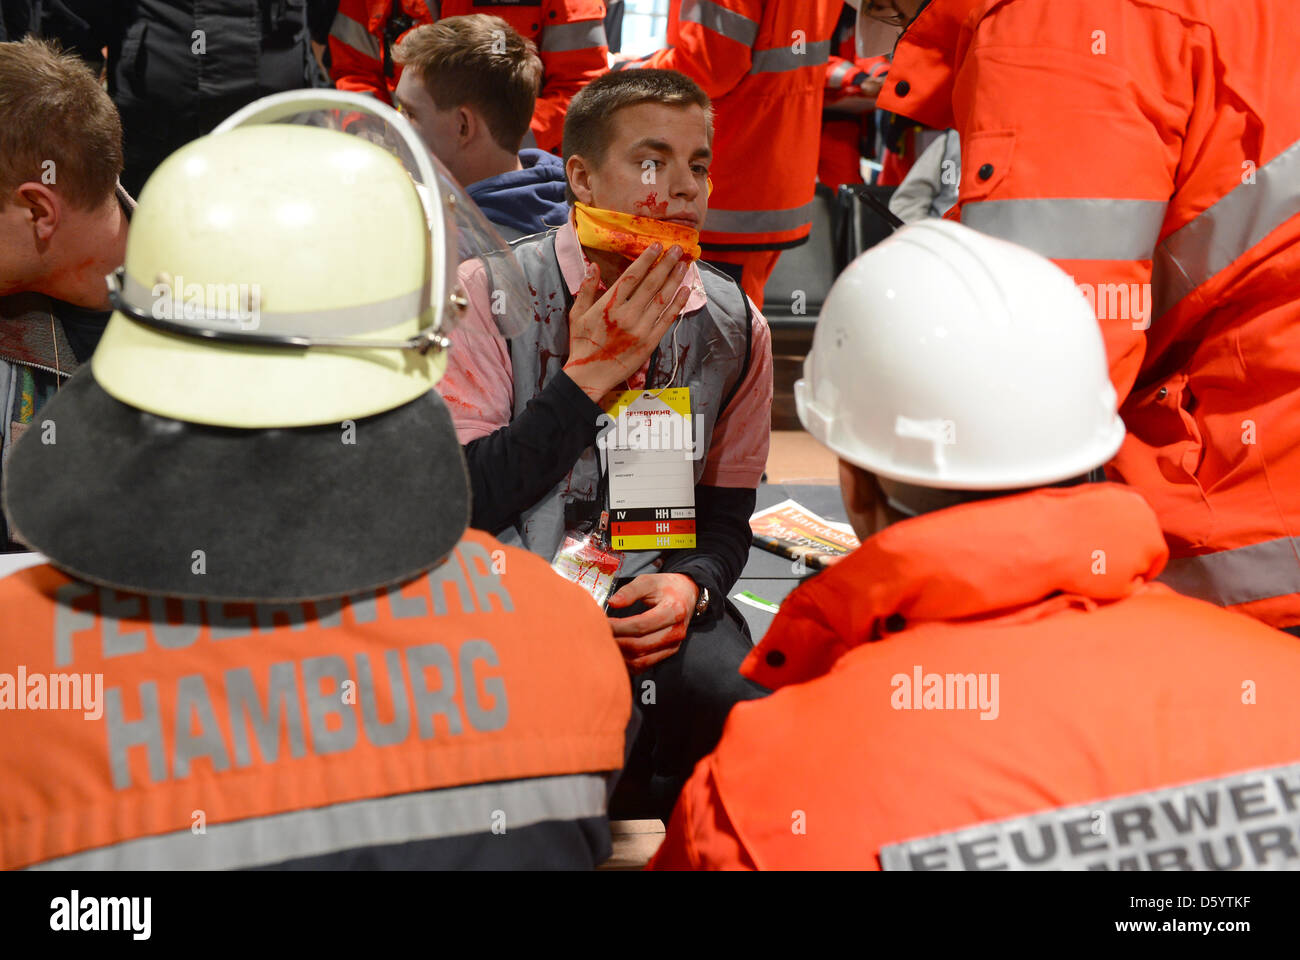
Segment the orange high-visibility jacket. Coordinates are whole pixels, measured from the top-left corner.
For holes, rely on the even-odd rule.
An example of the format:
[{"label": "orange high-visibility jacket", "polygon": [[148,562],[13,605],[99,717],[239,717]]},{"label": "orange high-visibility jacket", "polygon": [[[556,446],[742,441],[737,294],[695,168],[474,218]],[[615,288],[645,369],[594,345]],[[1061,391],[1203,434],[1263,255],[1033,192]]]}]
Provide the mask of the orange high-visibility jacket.
[{"label": "orange high-visibility jacket", "polygon": [[692,78],[712,99],[715,112],[714,160],[711,173],[714,188],[700,241],[705,250],[778,250],[800,245],[810,234],[826,71],[832,38],[843,4],[842,0],[672,0],[668,36],[670,47],[627,66],[678,70]]},{"label": "orange high-visibility jacket", "polygon": [[[841,185],[862,183],[861,160],[864,154],[874,155],[871,145],[864,142],[868,133],[874,132],[871,112],[855,115],[828,111],[824,112],[819,150],[818,180],[836,191]],[[826,74],[824,106],[828,108],[848,96],[861,95],[861,85],[870,80],[882,79],[888,74],[889,58],[884,56],[861,59],[855,57],[855,37],[853,27],[852,8],[846,6],[848,21],[842,20],[836,32]]]},{"label": "orange high-visibility jacket", "polygon": [[589,867],[608,857],[607,772],[621,768],[631,699],[626,671],[605,617],[581,588],[564,581],[533,555],[470,530],[444,564],[400,587],[333,602],[255,606],[134,595],[86,584],[42,564],[0,581],[0,869],[44,863],[67,868],[233,868],[282,864],[321,867]]},{"label": "orange high-visibility jacket", "polygon": [[[1300,766],[1174,797],[1132,795],[1300,761],[1300,645],[1283,632],[1151,583],[1167,554],[1157,519],[1139,494],[1117,484],[1040,491],[950,508],[893,525],[791,595],[741,671],[777,692],[733,709],[716,751],[700,762],[678,801],[655,868],[875,868],[891,848],[912,868],[1148,869],[1185,865],[1300,865]],[[1028,824],[989,824],[1042,813]],[[1186,810],[1192,801],[1207,815],[1204,823]]]},{"label": "orange high-visibility jacket", "polygon": [[608,50],[603,21],[606,12],[603,0],[538,0],[532,3],[479,2],[475,0],[341,0],[330,34],[331,75],[337,89],[371,94],[390,104],[402,68],[394,64],[391,76],[385,76],[384,33],[394,7],[409,16],[416,27],[446,17],[480,13],[503,18],[520,34],[536,43],[544,68],[543,85],[536,103],[529,135],[522,146],[557,152],[561,146],[564,116],[571,98],[587,83],[608,71]]},{"label": "orange high-visibility jacket", "polygon": [[1114,476],[1137,487],[1157,510],[1173,557],[1162,579],[1182,592],[1237,609],[1284,628],[1300,620],[1300,371],[1300,88],[1294,67],[1300,12],[1295,0],[1090,0],[1084,4],[1033,0],[932,0],[898,45],[881,106],[938,128],[955,125],[962,138],[961,220],[967,225],[1023,244],[1053,259],[1075,278],[1098,312],[1130,437],[1112,465]]}]

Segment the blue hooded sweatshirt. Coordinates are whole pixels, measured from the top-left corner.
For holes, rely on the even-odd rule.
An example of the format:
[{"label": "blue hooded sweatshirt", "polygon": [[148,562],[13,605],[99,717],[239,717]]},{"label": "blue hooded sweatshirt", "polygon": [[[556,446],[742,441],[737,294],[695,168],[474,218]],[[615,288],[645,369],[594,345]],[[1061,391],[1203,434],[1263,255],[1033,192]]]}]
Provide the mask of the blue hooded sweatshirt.
[{"label": "blue hooded sweatshirt", "polygon": [[524,169],[501,174],[469,185],[466,192],[507,240],[542,232],[565,223],[570,215],[565,195],[566,181],[563,162],[553,154],[538,149],[528,148],[520,151],[518,156]]}]

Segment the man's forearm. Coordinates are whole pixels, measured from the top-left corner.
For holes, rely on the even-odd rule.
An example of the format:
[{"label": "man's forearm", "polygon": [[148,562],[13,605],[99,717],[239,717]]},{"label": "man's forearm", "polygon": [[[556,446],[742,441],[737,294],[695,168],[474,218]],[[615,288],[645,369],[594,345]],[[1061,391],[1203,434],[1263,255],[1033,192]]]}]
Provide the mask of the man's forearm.
[{"label": "man's forearm", "polygon": [[538,503],[568,472],[584,451],[595,443],[601,410],[561,371],[512,423],[464,446],[472,493],[471,527],[495,534],[516,521],[520,513]]}]

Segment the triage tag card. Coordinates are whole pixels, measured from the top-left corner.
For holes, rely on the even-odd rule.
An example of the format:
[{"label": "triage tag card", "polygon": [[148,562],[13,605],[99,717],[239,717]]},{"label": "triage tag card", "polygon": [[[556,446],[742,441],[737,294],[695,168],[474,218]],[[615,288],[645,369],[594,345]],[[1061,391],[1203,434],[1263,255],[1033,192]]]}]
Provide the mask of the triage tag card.
[{"label": "triage tag card", "polygon": [[609,483],[610,537],[614,550],[653,550],[695,548],[696,544],[694,489],[694,464],[697,444],[693,435],[689,387],[625,391],[608,410],[615,424],[604,437]]},{"label": "triage tag card", "polygon": [[603,610],[623,561],[621,554],[605,549],[595,536],[569,532],[552,562],[552,568],[562,576],[587,590]]}]

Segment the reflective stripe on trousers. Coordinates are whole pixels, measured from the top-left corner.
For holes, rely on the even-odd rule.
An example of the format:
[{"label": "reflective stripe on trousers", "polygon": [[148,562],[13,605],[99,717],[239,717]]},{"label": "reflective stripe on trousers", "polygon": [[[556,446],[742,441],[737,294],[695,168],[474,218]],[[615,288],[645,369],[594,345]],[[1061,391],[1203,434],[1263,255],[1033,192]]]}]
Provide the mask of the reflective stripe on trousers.
[{"label": "reflective stripe on trousers", "polygon": [[707,212],[703,230],[708,231],[737,234],[752,233],[772,233],[798,229],[809,225],[812,221],[816,199],[798,207],[784,210],[730,210],[711,208]]},{"label": "reflective stripe on trousers", "polygon": [[805,42],[799,45],[791,44],[769,49],[753,51],[750,74],[782,72],[826,64],[829,60],[831,44],[829,40],[809,43]]}]

